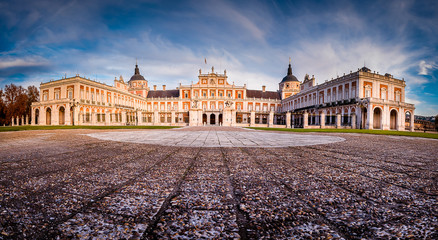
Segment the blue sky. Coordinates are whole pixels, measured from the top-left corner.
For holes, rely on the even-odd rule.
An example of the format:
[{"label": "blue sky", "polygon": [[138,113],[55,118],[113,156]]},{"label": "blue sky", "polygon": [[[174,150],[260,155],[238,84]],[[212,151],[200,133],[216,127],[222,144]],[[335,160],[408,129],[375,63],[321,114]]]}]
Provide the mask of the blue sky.
[{"label": "blue sky", "polygon": [[305,74],[314,75],[318,83],[357,69],[365,64],[373,71],[392,74],[397,78],[404,78],[407,84],[407,102],[416,104],[416,115],[438,115],[438,1],[387,1],[180,1],[134,1],[98,0],[90,1],[0,0],[0,83],[0,87],[12,83],[23,85],[38,85],[47,81],[77,74],[112,85],[114,77],[122,75],[127,81],[134,72],[135,61],[137,57],[141,72],[149,82],[149,86],[166,84],[168,88],[175,88],[179,83],[188,84],[196,80],[199,68],[206,72],[213,64],[216,71],[227,70],[229,81],[239,85],[247,84],[250,89],[259,89],[265,84],[268,90],[277,90],[279,81],[286,75],[288,61],[291,56],[294,75],[302,81]]}]

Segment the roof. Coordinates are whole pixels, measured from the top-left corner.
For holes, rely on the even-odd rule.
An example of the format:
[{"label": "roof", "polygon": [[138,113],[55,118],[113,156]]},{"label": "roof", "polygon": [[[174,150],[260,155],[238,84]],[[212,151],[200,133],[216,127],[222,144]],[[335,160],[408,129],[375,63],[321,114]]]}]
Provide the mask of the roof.
[{"label": "roof", "polygon": [[279,92],[269,91],[255,90],[246,90],[246,94],[248,98],[256,98],[273,99],[281,99],[280,94]]},{"label": "roof", "polygon": [[131,77],[129,81],[134,80],[145,80],[145,78],[141,75],[137,64],[136,63],[135,71],[134,75]]},{"label": "roof", "polygon": [[148,98],[158,98],[175,97],[179,97],[179,90],[175,89],[177,90],[159,90],[149,91],[147,97]]},{"label": "roof", "polygon": [[298,79],[292,74],[292,71],[291,64],[289,64],[288,72],[286,76],[282,79],[281,83],[286,82],[293,81],[297,81],[298,83]]}]

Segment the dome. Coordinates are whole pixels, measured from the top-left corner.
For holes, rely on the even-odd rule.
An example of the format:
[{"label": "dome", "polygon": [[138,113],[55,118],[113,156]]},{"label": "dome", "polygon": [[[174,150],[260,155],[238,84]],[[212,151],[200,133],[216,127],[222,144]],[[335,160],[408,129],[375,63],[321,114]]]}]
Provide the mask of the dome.
[{"label": "dome", "polygon": [[291,65],[290,63],[289,66],[287,76],[286,76],[282,79],[281,83],[286,82],[293,81],[297,81],[298,83],[298,79],[292,74],[292,70]]},{"label": "dome", "polygon": [[140,74],[139,69],[137,63],[136,65],[135,72],[133,76],[131,77],[129,81],[136,80],[145,80],[145,78]]}]

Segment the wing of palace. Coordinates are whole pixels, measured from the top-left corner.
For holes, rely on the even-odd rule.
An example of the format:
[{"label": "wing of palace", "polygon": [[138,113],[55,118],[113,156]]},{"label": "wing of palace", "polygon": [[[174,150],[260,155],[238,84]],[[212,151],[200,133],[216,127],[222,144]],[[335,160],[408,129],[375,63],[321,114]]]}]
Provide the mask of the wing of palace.
[{"label": "wing of palace", "polygon": [[248,90],[246,85],[238,86],[229,83],[226,71],[217,74],[212,66],[211,72],[202,73],[200,69],[196,84],[180,85],[175,89],[167,89],[165,84],[159,91],[155,84],[152,89],[148,85],[148,81],[141,75],[137,64],[133,76],[126,83],[121,76],[111,86],[82,77],[78,75],[40,84],[40,101],[32,104],[31,125],[143,125],[194,126],[210,125],[300,128],[347,128],[413,130],[414,104],[405,103],[405,81],[394,78],[391,74],[380,75],[365,67],[357,71],[317,85],[314,77],[306,75],[302,83],[292,73],[291,63],[289,65],[287,74],[279,84],[279,91],[266,91],[265,86],[258,90]]}]

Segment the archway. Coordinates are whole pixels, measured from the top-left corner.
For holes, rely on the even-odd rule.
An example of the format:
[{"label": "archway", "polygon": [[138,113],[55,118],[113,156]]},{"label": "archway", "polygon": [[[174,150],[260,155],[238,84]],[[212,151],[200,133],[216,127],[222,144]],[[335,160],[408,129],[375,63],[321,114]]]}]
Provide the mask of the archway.
[{"label": "archway", "polygon": [[362,113],[361,122],[360,127],[361,125],[361,129],[365,129],[366,125],[367,117],[367,108],[362,108]]},{"label": "archway", "polygon": [[382,112],[380,108],[378,107],[377,106],[374,110],[373,115],[373,129],[381,129],[381,122],[382,116],[381,112]]},{"label": "archway", "polygon": [[52,109],[48,108],[46,110],[46,125],[51,125],[51,110]]},{"label": "archway", "polygon": [[407,111],[405,114],[405,130],[409,130],[410,129],[411,119],[411,112]]},{"label": "archway", "polygon": [[59,109],[59,125],[64,125],[65,123],[65,109],[62,105]]},{"label": "archway", "polygon": [[207,124],[207,114],[203,114],[202,119],[202,124],[204,124],[202,125]]},{"label": "archway", "polygon": [[39,117],[39,109],[36,109],[35,112],[35,125],[38,125]]},{"label": "archway", "polygon": [[221,114],[219,114],[219,124],[222,125],[223,125],[223,115]]},{"label": "archway", "polygon": [[216,124],[215,119],[215,114],[211,114],[210,117],[210,123],[211,125],[215,125]]},{"label": "archway", "polygon": [[397,128],[397,112],[394,108],[392,111],[391,109],[390,116],[390,129],[392,130],[396,130]]}]

